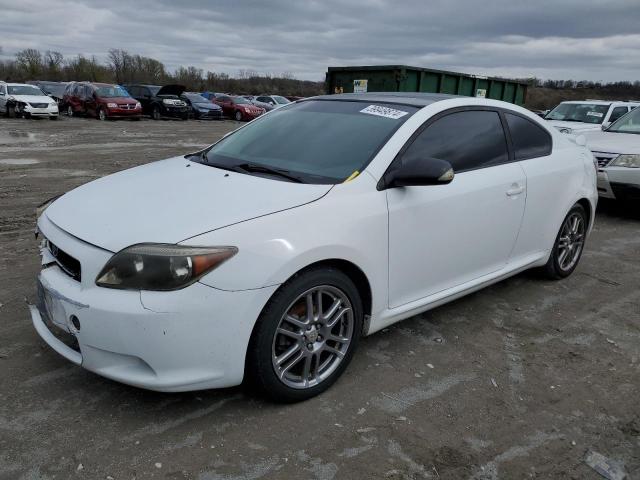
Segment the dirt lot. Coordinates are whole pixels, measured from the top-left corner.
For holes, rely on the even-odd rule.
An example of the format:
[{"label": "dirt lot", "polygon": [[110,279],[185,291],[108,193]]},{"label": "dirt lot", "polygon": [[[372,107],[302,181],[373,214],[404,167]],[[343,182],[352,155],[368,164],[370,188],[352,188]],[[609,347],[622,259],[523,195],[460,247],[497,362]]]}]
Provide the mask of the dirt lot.
[{"label": "dirt lot", "polygon": [[405,321],[364,340],[346,374],[326,394],[305,403],[287,406],[269,404],[240,389],[162,395],[113,383],[70,364],[44,345],[32,328],[24,297],[33,298],[39,263],[33,232],[35,206],[48,198],[103,175],[138,164],[194,150],[237,126],[234,122],[213,123],[168,121],[116,122],[61,118],[58,122],[0,119],[0,478],[5,479],[255,479],[405,479],[424,478],[477,479],[554,478],[591,479],[602,478],[583,462],[586,453],[593,449],[623,466],[631,478],[640,478],[640,214],[608,202],[599,206],[596,227],[577,272],[564,282],[548,282],[528,272],[426,314]]}]

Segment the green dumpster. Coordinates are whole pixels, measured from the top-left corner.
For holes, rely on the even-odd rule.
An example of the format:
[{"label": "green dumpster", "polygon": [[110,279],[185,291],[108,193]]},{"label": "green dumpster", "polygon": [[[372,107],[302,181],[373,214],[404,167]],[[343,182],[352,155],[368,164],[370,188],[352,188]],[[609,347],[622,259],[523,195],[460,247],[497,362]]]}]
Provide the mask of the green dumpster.
[{"label": "green dumpster", "polygon": [[431,69],[398,65],[387,65],[385,66],[363,66],[329,67],[326,76],[326,85],[327,93],[390,92],[417,92],[440,93],[490,98],[520,105],[524,104],[526,96],[527,84],[519,81],[500,78],[488,77]]}]

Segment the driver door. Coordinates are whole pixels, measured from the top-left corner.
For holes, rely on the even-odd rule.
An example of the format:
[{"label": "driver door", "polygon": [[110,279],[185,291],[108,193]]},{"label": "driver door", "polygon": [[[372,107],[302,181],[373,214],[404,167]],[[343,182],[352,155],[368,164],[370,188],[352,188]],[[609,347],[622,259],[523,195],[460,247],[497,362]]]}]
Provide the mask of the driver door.
[{"label": "driver door", "polygon": [[464,108],[445,112],[432,119],[408,142],[396,161],[404,157],[437,158],[450,162],[455,172],[454,180],[448,185],[416,186],[390,189],[386,190],[389,213],[389,307],[394,308],[461,285],[497,271],[505,266],[515,245],[524,212],[526,193],[526,177],[520,165],[512,161],[499,112],[493,110]]}]

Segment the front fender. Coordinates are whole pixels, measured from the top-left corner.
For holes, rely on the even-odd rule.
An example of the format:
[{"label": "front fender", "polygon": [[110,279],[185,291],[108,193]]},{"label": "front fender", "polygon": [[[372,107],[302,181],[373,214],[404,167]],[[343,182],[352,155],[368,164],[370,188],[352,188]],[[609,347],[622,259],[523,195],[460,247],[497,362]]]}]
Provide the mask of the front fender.
[{"label": "front fender", "polygon": [[365,174],[346,184],[337,185],[324,197],[312,203],[233,225],[186,240],[181,244],[199,246],[232,245],[240,249],[237,255],[201,279],[202,283],[218,289],[234,291],[253,289],[282,284],[297,272],[314,263],[326,260],[345,260],[356,265],[368,277],[374,299],[386,302],[388,270],[388,219],[385,193],[376,191],[373,178]]}]

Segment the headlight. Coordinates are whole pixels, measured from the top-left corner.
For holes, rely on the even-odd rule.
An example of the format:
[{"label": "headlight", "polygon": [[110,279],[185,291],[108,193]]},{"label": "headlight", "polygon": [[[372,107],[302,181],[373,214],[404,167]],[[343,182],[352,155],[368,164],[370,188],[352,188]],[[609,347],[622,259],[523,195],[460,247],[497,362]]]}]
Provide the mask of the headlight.
[{"label": "headlight", "polygon": [[172,105],[174,104],[174,100],[168,99],[164,99],[162,100],[163,104],[168,105]]},{"label": "headlight", "polygon": [[119,289],[163,291],[177,290],[185,287],[195,282],[204,275],[219,266],[238,252],[237,247],[194,247],[165,244],[138,244],[124,249],[116,254],[109,260],[96,279],[96,284],[103,287]]},{"label": "headlight", "polygon": [[119,106],[115,103],[107,103],[107,107],[110,108],[116,108]]},{"label": "headlight", "polygon": [[142,108],[141,103],[139,102],[137,102],[135,106],[136,109]]},{"label": "headlight", "polygon": [[636,154],[624,154],[617,157],[609,166],[613,166],[633,168],[640,168],[640,155]]}]

